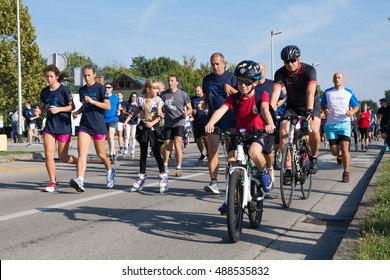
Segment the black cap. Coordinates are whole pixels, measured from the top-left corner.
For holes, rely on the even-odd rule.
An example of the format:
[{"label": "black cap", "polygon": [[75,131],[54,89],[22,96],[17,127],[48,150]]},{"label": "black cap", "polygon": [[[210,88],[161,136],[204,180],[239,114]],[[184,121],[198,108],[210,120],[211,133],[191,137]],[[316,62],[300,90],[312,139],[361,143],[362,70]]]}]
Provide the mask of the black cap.
[{"label": "black cap", "polygon": [[386,102],[387,104],[387,100],[384,98],[383,98],[378,101],[380,102]]}]

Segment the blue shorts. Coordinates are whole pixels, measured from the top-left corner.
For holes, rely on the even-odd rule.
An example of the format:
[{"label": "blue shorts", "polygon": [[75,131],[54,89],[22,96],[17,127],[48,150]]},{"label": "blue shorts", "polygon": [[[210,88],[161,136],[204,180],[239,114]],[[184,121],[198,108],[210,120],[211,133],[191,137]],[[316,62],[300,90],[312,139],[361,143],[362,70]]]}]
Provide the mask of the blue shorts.
[{"label": "blue shorts", "polygon": [[[327,140],[336,140],[340,138],[340,136],[345,136],[350,137],[351,135],[351,123],[348,121],[344,121],[336,124],[326,124],[325,123],[324,128],[326,135]],[[344,138],[346,137],[341,137]]]}]

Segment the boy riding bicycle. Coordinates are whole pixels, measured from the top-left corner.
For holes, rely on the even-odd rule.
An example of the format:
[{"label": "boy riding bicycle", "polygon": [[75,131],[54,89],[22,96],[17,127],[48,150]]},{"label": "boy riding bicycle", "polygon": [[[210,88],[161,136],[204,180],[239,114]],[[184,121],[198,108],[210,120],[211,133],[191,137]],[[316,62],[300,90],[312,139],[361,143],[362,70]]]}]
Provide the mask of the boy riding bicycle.
[{"label": "boy riding bicycle", "polygon": [[[236,124],[235,128],[236,132],[243,128],[248,132],[253,132],[254,127],[258,130],[262,130],[269,134],[273,134],[275,127],[270,110],[269,96],[267,92],[263,92],[260,102],[260,106],[258,106],[255,96],[255,87],[258,81],[262,76],[261,68],[257,63],[253,61],[246,60],[239,63],[235,69],[234,74],[237,79],[238,89],[237,93],[228,97],[223,105],[218,110],[214,112],[205,128],[206,133],[214,133],[214,126],[228,110],[235,110],[235,95],[239,94],[238,103],[238,107],[236,113]],[[258,169],[259,179],[265,192],[270,192],[274,186],[272,179],[266,167],[266,161],[264,155],[272,152],[272,136],[259,134],[259,137],[247,141],[248,153],[251,158]],[[225,202],[218,210],[224,212],[226,208]]]}]

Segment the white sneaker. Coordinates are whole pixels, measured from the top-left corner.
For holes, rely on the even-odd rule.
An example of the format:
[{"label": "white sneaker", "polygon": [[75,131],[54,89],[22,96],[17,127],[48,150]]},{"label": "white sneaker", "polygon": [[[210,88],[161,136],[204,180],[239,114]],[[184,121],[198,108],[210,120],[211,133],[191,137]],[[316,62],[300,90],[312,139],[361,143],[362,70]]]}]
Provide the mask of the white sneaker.
[{"label": "white sneaker", "polygon": [[51,193],[56,192],[58,192],[58,184],[55,182],[51,182],[48,186],[43,189],[42,191]]},{"label": "white sneaker", "polygon": [[204,187],[204,191],[214,194],[220,194],[218,186],[216,181],[211,181],[209,184]]},{"label": "white sneaker", "polygon": [[160,180],[159,183],[160,193],[164,193],[168,191],[169,190],[168,183],[168,174],[164,172],[165,173],[160,173],[159,176]]},{"label": "white sneaker", "polygon": [[133,185],[131,189],[132,192],[139,191],[141,191],[145,182],[147,178],[147,175],[145,174],[140,173],[139,176],[139,177],[135,183]]},{"label": "white sneaker", "polygon": [[115,168],[111,168],[111,174],[106,176],[107,182],[107,188],[111,189],[111,187],[112,189],[115,183],[116,170]]},{"label": "white sneaker", "polygon": [[84,183],[78,178],[74,178],[76,179],[71,179],[69,183],[71,187],[75,189],[78,192],[83,192],[85,191],[84,187]]}]

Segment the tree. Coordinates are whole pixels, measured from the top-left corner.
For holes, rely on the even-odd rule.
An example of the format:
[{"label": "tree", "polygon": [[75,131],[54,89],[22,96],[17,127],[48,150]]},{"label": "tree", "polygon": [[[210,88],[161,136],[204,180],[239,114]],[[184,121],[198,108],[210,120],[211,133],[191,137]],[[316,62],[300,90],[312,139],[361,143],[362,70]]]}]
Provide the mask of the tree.
[{"label": "tree", "polygon": [[[18,102],[17,43],[17,39],[16,1],[0,0],[0,84],[0,109],[8,111],[13,111]],[[22,102],[30,101],[34,104],[39,104],[39,97],[41,89],[45,86],[45,80],[42,74],[43,66],[41,62],[41,56],[39,48],[36,42],[35,30],[31,23],[31,19],[27,8],[20,4],[20,38],[21,54]]]}]

